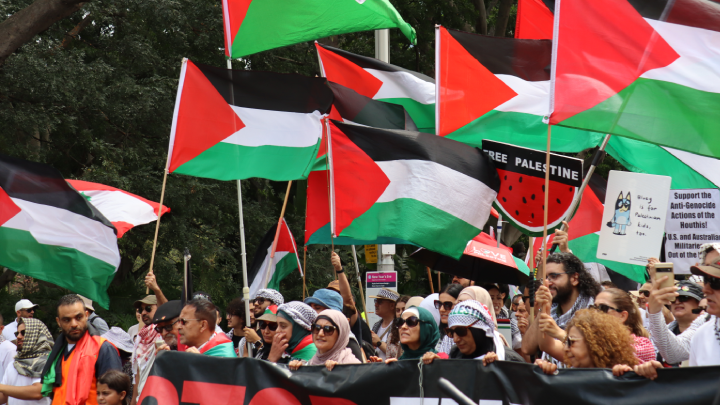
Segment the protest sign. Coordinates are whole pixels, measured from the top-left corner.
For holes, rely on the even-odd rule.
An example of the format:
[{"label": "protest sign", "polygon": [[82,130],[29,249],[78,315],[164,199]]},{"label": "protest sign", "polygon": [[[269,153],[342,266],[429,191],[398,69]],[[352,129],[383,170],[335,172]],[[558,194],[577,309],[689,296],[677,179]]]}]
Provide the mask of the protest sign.
[{"label": "protest sign", "polygon": [[367,272],[366,275],[366,293],[365,291],[367,314],[367,323],[371,326],[378,321],[382,319],[374,313],[375,306],[374,299],[370,296],[376,296],[381,288],[386,288],[397,292],[397,272],[393,271],[385,271],[381,272],[377,272]]},{"label": "protest sign", "polygon": [[419,368],[417,360],[404,360],[388,364],[338,365],[330,372],[323,366],[302,366],[296,371],[290,371],[284,366],[250,358],[222,358],[177,352],[161,351],[154,363],[137,404],[142,405],[171,405],[188,404],[208,405],[261,404],[286,405],[406,405],[454,404],[438,385],[440,377],[447,379],[476,404],[560,405],[608,404],[699,405],[712,403],[717,392],[720,367],[704,367],[659,369],[657,379],[650,380],[630,372],[621,377],[613,377],[610,369],[559,369],[557,375],[545,375],[535,365],[500,361],[483,367],[483,361],[467,360],[438,360]]},{"label": "protest sign", "polygon": [[665,227],[666,233],[665,253],[666,261],[674,262],[674,270],[676,274],[690,274],[689,268],[699,261],[699,249],[702,244],[712,242],[720,242],[720,189],[688,189],[686,190],[673,190],[670,194]]},{"label": "protest sign", "polygon": [[650,257],[659,257],[664,232],[671,177],[616,171],[611,171],[609,175],[597,253],[597,258],[637,265],[645,265]]}]

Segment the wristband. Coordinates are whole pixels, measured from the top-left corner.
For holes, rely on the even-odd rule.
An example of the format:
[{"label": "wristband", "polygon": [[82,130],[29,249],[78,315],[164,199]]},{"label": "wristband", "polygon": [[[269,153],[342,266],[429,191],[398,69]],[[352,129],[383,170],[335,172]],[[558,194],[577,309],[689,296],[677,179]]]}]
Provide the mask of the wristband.
[{"label": "wristband", "polygon": [[344,269],[342,267],[341,270],[337,271],[337,270],[335,271],[337,275],[338,274],[344,273]]}]

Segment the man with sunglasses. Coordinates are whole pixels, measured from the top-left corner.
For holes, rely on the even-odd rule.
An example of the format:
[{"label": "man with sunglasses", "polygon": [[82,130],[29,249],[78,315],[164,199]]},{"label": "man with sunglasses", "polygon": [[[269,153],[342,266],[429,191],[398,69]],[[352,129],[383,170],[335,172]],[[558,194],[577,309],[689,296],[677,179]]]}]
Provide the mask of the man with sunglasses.
[{"label": "man with sunglasses", "polygon": [[18,324],[18,320],[21,318],[34,318],[34,314],[36,309],[39,305],[33,304],[30,300],[22,299],[15,304],[15,310],[17,318],[7,325],[6,325],[2,331],[2,335],[6,340],[11,341],[15,341],[15,335],[14,335],[17,330]]},{"label": "man with sunglasses", "polygon": [[266,308],[272,305],[280,306],[280,305],[284,304],[284,298],[280,292],[273,289],[266,288],[258,290],[254,299],[253,298],[254,308],[254,315],[256,319],[264,314]]},{"label": "man with sunglasses", "polygon": [[158,350],[178,350],[178,342],[179,318],[182,307],[180,300],[172,300],[158,307],[152,322],[155,327],[155,331],[161,335],[165,343],[164,346],[159,347]]},{"label": "man with sunglasses", "polygon": [[385,288],[381,288],[376,296],[369,296],[375,300],[375,314],[382,318],[373,325],[371,333],[373,344],[376,348],[376,354],[384,361],[390,358],[397,358],[400,347],[398,329],[394,322],[396,314],[395,308],[397,299],[401,296],[398,292]]},{"label": "man with sunglasses", "polygon": [[[148,295],[141,299],[136,301],[133,305],[136,311],[140,316],[142,321],[142,327],[138,332],[137,338],[135,342],[132,357],[134,380],[134,388],[133,403],[139,396],[144,386],[155,358],[155,341],[160,338],[159,334],[155,330],[155,326],[152,322],[158,307],[158,299],[156,295]],[[146,277],[146,286],[148,281]],[[161,305],[166,302],[160,302]],[[166,297],[162,296],[163,300]]]}]

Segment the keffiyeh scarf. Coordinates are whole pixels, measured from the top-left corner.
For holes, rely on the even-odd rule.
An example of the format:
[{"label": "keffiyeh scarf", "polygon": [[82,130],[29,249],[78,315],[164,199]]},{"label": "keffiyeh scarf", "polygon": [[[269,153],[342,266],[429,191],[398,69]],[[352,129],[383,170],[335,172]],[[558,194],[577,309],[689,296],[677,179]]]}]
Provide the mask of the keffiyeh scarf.
[{"label": "keffiyeh scarf", "polygon": [[276,305],[284,305],[284,299],[281,293],[273,289],[259,289],[255,297],[256,298],[263,298],[267,299],[271,301]]},{"label": "keffiyeh scarf", "polygon": [[576,300],[574,304],[570,310],[565,313],[561,315],[558,314],[559,304],[553,302],[551,309],[551,315],[553,319],[560,328],[564,329],[567,324],[574,316],[577,311],[581,309],[585,309],[594,303],[594,298],[581,293]]},{"label": "keffiyeh scarf", "polygon": [[39,378],[41,375],[53,346],[52,336],[44,323],[37,319],[31,318],[21,318],[21,322],[26,325],[22,348],[18,353],[13,364],[18,373],[21,375],[33,378]]}]

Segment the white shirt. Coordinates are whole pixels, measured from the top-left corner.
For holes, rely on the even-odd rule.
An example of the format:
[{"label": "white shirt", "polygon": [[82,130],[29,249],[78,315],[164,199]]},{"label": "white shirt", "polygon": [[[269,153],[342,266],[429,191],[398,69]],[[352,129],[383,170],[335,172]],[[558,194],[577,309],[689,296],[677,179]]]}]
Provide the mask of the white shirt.
[{"label": "white shirt", "polygon": [[[4,371],[4,375],[0,383],[4,385],[19,386],[27,386],[41,382],[41,378],[33,378],[21,375],[17,371],[11,362],[8,367]],[[7,405],[51,405],[51,397],[46,397],[39,400],[22,400],[11,397],[8,397]]]},{"label": "white shirt", "polygon": [[5,370],[8,366],[14,362],[14,358],[16,354],[17,350],[16,345],[5,339],[0,345],[0,381],[4,377]]},{"label": "white shirt", "polygon": [[691,367],[698,366],[703,366],[720,365],[720,342],[715,334],[715,328],[719,321],[716,316],[714,317],[700,327],[692,338],[690,344],[690,351],[689,364]]},{"label": "white shirt", "polygon": [[[392,322],[388,324],[388,326],[384,328],[382,326],[382,322],[384,321],[380,320],[381,324],[380,325],[377,333],[378,337],[381,337],[381,341],[386,343],[387,344],[390,340],[391,330],[386,333],[385,332],[386,330],[392,326]],[[376,353],[384,362],[387,358],[387,356],[380,348],[376,348]]]},{"label": "white shirt", "polygon": [[18,325],[17,320],[14,320],[14,321],[5,326],[2,332],[2,335],[6,340],[13,341],[16,339],[15,335],[14,335],[17,330]]}]

